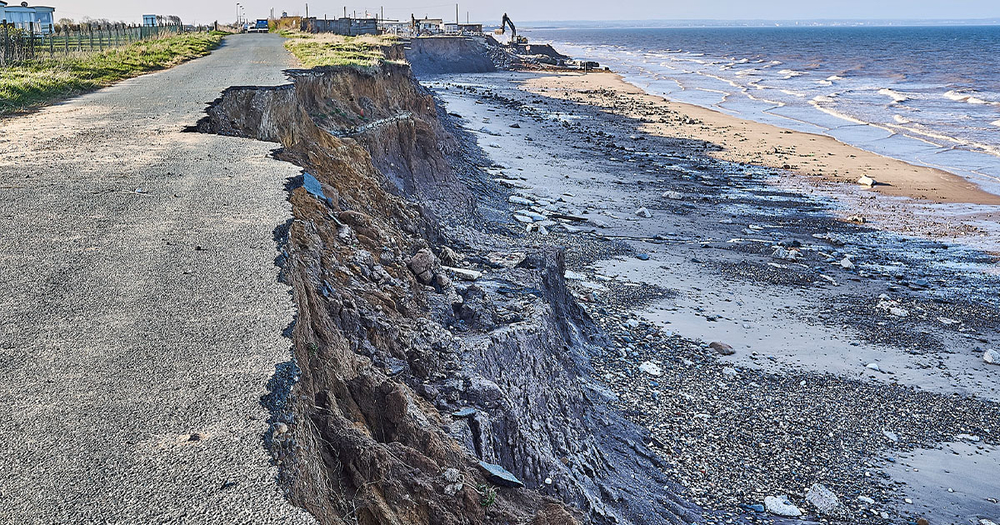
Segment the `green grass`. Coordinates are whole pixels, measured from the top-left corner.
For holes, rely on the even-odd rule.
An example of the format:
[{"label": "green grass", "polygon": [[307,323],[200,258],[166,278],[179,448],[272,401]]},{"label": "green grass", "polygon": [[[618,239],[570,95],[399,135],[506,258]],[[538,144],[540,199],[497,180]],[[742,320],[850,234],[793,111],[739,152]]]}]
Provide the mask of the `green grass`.
[{"label": "green grass", "polygon": [[284,30],[280,34],[288,39],[284,46],[307,68],[323,66],[349,66],[367,68],[378,66],[387,61],[384,49],[395,41],[392,37],[378,36],[368,36],[350,37],[328,34],[314,35]]},{"label": "green grass", "polygon": [[117,48],[95,53],[51,59],[40,59],[13,66],[0,68],[0,115],[34,108],[61,98],[100,88],[120,80],[151,71],[167,68],[188,60],[206,55],[221,42],[222,35],[203,33],[189,33],[157,39],[141,41]]}]

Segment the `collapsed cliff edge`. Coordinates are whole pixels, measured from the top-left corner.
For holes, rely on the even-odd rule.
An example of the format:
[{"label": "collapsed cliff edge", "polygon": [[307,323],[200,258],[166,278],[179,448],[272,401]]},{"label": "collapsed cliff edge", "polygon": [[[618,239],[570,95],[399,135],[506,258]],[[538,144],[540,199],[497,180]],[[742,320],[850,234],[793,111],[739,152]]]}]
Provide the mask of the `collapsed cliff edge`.
[{"label": "collapsed cliff edge", "polygon": [[374,68],[324,68],[290,71],[291,84],[278,87],[236,87],[226,90],[197,125],[198,131],[277,142],[276,158],[302,167],[302,175],[287,184],[294,219],[276,229],[282,278],[292,287],[298,315],[289,331],[295,357],[275,375],[265,402],[273,413],[265,440],[279,468],[279,482],[292,502],[309,510],[321,523],[400,524],[531,523],[539,524],[604,523],[645,524],[700,522],[702,512],[679,497],[680,488],[664,477],[642,431],[610,408],[611,394],[589,377],[588,355],[608,341],[565,289],[563,251],[556,246],[527,251],[482,209],[471,148],[445,129],[431,93],[420,86],[406,63],[390,61]]}]

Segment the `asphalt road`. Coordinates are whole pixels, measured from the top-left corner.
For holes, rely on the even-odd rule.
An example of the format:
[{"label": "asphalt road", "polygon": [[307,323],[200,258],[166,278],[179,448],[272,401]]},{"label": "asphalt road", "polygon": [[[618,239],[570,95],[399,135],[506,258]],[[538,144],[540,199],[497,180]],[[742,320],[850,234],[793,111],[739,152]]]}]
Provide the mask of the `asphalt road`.
[{"label": "asphalt road", "polygon": [[293,63],[276,34],[227,37],[225,45],[209,56],[169,70],[136,78],[29,115],[0,121],[0,474],[0,523],[311,523],[311,516],[286,502],[275,483],[276,469],[262,443],[269,415],[259,402],[277,365],[290,359],[290,342],[281,333],[293,320],[294,309],[289,288],[277,282],[275,227],[292,217],[282,184],[298,170],[268,157],[273,145],[248,140],[181,132],[200,118],[206,104],[231,85],[273,85],[285,82],[282,70]]}]

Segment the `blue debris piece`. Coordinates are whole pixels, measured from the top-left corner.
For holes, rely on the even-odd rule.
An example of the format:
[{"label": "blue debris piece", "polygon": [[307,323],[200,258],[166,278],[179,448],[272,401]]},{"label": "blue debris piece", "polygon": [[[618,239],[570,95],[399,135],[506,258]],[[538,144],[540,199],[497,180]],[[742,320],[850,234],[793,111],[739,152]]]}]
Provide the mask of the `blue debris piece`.
[{"label": "blue debris piece", "polygon": [[473,408],[467,407],[451,413],[451,415],[455,417],[462,418],[470,417],[476,414],[477,410]]},{"label": "blue debris piece", "polygon": [[303,172],[303,186],[308,192],[321,200],[325,201],[326,197],[322,189],[320,182],[313,176],[307,172]]},{"label": "blue debris piece", "polygon": [[636,255],[636,259],[637,258],[644,261],[649,260],[650,256],[648,254],[644,253],[640,253]]},{"label": "blue debris piece", "polygon": [[519,480],[511,473],[499,465],[479,461],[479,466],[485,470],[487,475],[487,480],[496,485],[506,487],[515,488],[524,487],[523,483]]},{"label": "blue debris piece", "polygon": [[764,505],[760,504],[753,504],[749,505],[745,504],[741,504],[740,507],[747,510],[759,513],[764,513],[765,509]]}]

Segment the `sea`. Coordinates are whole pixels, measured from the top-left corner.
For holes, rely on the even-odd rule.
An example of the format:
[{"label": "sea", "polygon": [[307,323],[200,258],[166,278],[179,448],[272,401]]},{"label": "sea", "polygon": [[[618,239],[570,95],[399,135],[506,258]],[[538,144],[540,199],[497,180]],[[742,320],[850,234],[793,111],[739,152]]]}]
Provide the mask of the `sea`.
[{"label": "sea", "polygon": [[874,27],[779,27],[631,28],[539,27],[522,31],[533,41],[551,42],[564,54],[598,61],[650,93],[784,128],[827,135],[859,148],[920,165],[936,167],[960,175],[992,193],[1000,194],[1000,26]]}]

